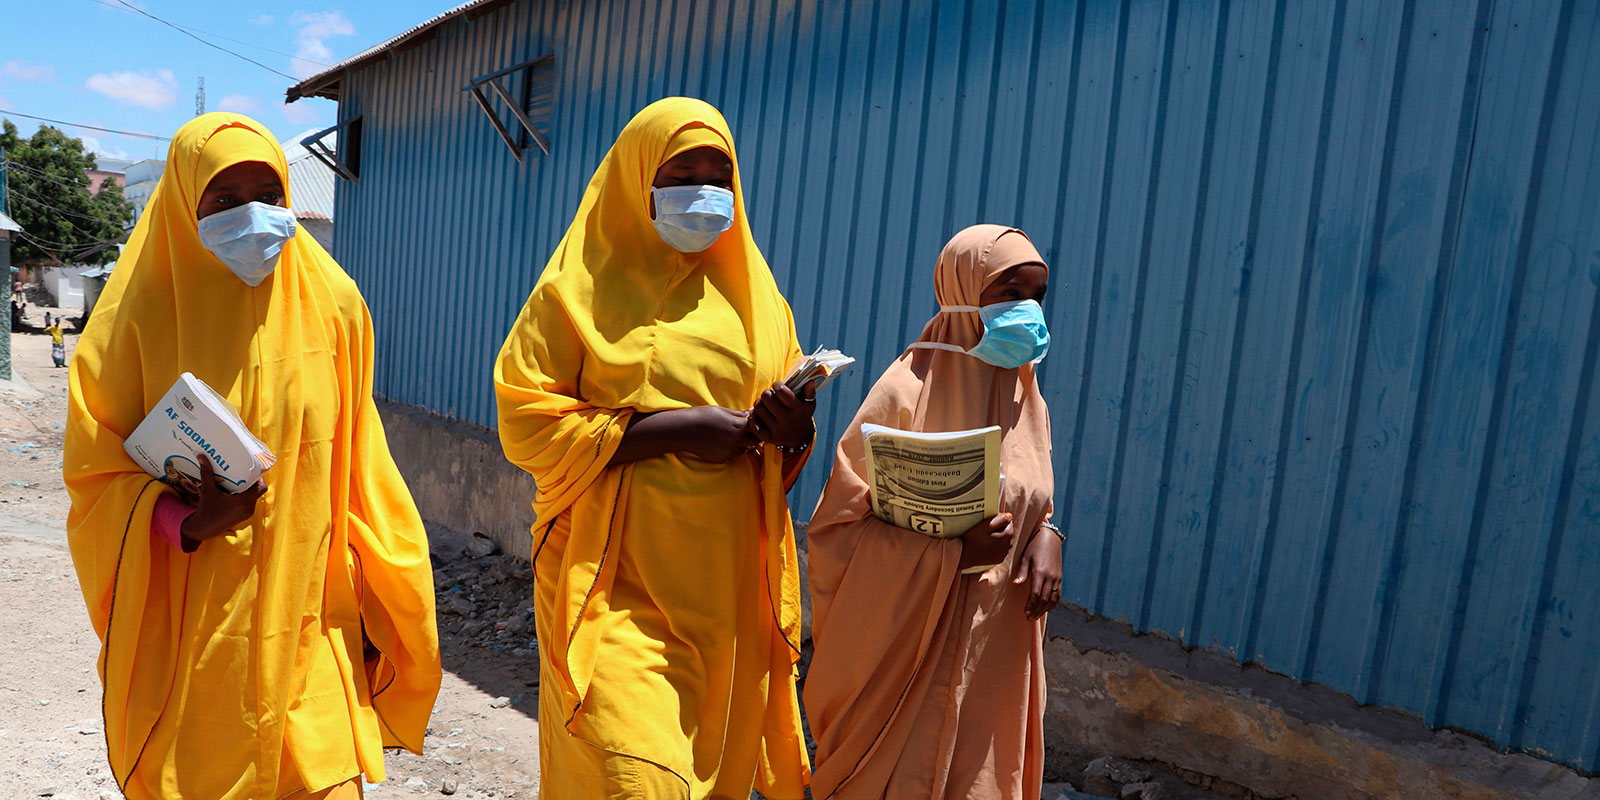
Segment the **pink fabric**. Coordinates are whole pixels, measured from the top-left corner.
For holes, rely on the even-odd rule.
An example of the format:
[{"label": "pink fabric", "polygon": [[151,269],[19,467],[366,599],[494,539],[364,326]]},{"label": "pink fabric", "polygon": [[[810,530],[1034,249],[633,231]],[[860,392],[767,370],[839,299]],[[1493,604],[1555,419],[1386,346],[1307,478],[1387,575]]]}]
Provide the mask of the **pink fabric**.
[{"label": "pink fabric", "polygon": [[[1048,410],[1037,386],[1033,364],[1006,371],[962,353],[913,348],[892,364],[875,385],[841,440],[833,471],[807,531],[815,650],[805,686],[805,702],[818,747],[812,790],[817,799],[848,800],[912,797],[935,800],[1020,800],[1040,797],[1043,765],[1043,621],[1026,617],[1028,587],[1010,581],[1027,543],[1050,515],[1053,491]],[[872,514],[860,426],[863,421],[928,432],[969,429],[994,424],[1003,429],[1001,510],[1013,513],[1019,535],[1010,558],[981,575],[959,575],[960,539],[934,539],[883,523]],[[977,306],[983,289],[1007,268],[1043,260],[1021,230],[982,224],[962,231],[947,244],[935,270],[936,298],[945,306]],[[939,313],[926,326],[919,340],[970,348],[982,338],[983,326],[976,312]]]},{"label": "pink fabric", "polygon": [[194,548],[188,547],[181,534],[182,523],[196,510],[172,494],[163,494],[157,499],[151,522],[152,533],[183,552],[192,552]]}]

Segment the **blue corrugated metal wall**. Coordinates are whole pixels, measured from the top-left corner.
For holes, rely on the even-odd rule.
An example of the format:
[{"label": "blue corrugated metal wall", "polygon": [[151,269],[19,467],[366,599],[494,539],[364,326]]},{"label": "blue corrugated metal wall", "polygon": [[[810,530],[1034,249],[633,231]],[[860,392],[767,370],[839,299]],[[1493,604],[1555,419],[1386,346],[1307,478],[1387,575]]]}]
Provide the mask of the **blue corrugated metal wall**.
[{"label": "blue corrugated metal wall", "polygon": [[[868,386],[932,312],[931,266],[946,236],[973,221],[1014,222],[1031,233],[1053,264],[1053,351],[1042,370],[1055,423],[1059,519],[1068,531],[1066,596],[1072,603],[1250,661],[1591,771],[1600,765],[1600,416],[1594,382],[1600,331],[1600,14],[1593,0],[1281,0],[836,2],[667,0],[560,3],[525,0],[476,20],[445,23],[435,40],[347,75],[340,117],[364,116],[362,180],[339,187],[337,256],[362,285],[379,324],[379,390],[391,398],[490,426],[494,418],[489,366],[501,340],[576,206],[590,173],[632,112],[661,95],[696,94],[723,108],[739,139],[754,230],[792,304],[803,339],[842,346],[865,365],[828,393],[818,417],[824,439],[835,439]],[[548,53],[558,60],[551,153],[516,164],[463,90],[470,78]],[[813,464],[793,499],[802,517],[819,493],[827,463]]]}]

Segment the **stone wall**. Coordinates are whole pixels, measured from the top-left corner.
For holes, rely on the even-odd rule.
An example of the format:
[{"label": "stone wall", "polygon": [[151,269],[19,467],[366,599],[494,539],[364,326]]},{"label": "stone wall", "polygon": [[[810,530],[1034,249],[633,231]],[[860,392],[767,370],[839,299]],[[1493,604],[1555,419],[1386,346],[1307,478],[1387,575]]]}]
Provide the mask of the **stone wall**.
[{"label": "stone wall", "polygon": [[1213,778],[1249,789],[1254,797],[1308,800],[1368,800],[1375,797],[1413,800],[1600,799],[1600,783],[1565,767],[1524,754],[1503,754],[1478,739],[1452,731],[1431,731],[1409,711],[1357,705],[1349,695],[1238,663],[1221,653],[1185,649],[1160,635],[1135,636],[1125,625],[1094,618],[1079,609],[1064,606],[1051,613],[1045,657],[1048,685],[1046,740],[1055,748],[1159,764],[1178,772]]},{"label": "stone wall", "polygon": [[537,488],[531,476],[506,461],[494,431],[433,415],[416,408],[380,401],[378,405],[390,448],[425,521],[456,531],[480,532],[494,540],[507,552],[531,558],[532,501]]}]

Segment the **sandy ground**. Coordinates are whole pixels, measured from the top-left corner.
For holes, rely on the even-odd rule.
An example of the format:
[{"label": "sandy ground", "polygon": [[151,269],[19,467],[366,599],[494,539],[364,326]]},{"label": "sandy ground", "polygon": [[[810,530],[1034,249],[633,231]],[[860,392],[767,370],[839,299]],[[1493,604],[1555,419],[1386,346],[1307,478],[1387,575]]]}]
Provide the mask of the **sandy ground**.
[{"label": "sandy ground", "polygon": [[[13,364],[22,382],[0,382],[0,608],[9,609],[0,622],[0,797],[120,798],[105,761],[100,686],[94,669],[100,645],[89,623],[65,542],[64,529],[69,502],[60,477],[67,370],[53,368],[46,334],[12,334]],[[531,798],[537,795],[537,666],[530,650],[517,655],[490,641],[469,640],[441,631],[445,676],[423,756],[392,752],[388,755],[389,781],[368,787],[369,798],[441,796],[446,778],[455,782],[457,798]],[[466,566],[461,550],[446,543],[434,549],[442,571]],[[30,306],[30,322],[42,321],[35,307]],[[517,701],[500,708],[497,697]],[[77,337],[67,336],[69,356]]]}]

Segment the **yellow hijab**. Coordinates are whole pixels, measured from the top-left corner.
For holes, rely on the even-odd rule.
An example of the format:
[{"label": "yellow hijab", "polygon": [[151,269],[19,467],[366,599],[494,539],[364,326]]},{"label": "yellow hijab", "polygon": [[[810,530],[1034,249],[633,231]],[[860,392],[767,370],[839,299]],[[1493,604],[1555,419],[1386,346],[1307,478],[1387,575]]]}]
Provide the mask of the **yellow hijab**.
[{"label": "yellow hijab", "polygon": [[[751,235],[736,152],[727,123],[714,107],[693,98],[666,98],[644,108],[625,127],[591,179],[572,224],[557,247],[502,348],[495,369],[501,443],[509,460],[530,472],[537,480],[535,543],[542,544],[550,522],[587,492],[621,491],[619,470],[605,471],[633,413],[711,405],[747,410],[800,356],[792,315]],[[734,164],[735,219],[731,228],[703,253],[682,253],[667,245],[653,227],[649,209],[650,187],[659,166],[678,153],[708,144],[726,152]],[[597,653],[599,630],[585,623],[595,614],[588,601],[609,589],[607,533],[575,531],[563,547],[560,585],[555,588],[562,628],[571,632],[567,642],[543,642],[560,674],[546,679],[547,690],[563,690],[572,709],[582,701]],[[762,506],[766,535],[767,581],[780,632],[794,649],[799,645],[798,573],[780,452],[768,445],[763,451]],[[695,569],[695,558],[686,553],[683,569]]]},{"label": "yellow hijab", "polygon": [[[314,239],[302,232],[287,243],[275,273],[254,289],[236,278],[198,239],[196,212],[200,196],[214,175],[237,163],[259,160],[275,169],[290,192],[284,155],[267,129],[247,117],[213,112],[190,121],[176,132],[163,176],[114,271],[72,361],[63,475],[72,499],[67,534],[88,610],[103,645],[99,660],[109,757],[116,781],[129,796],[263,797],[348,779],[357,771],[383,779],[382,745],[419,750],[440,677],[427,543],[420,519],[389,453],[371,396],[373,334],[369,314],[354,284]],[[185,555],[150,534],[151,511],[165,485],[151,481],[123,451],[123,440],[183,371],[192,372],[235,405],[244,421],[278,456],[256,515],[246,528]],[[384,658],[363,664],[362,628]]]}]

